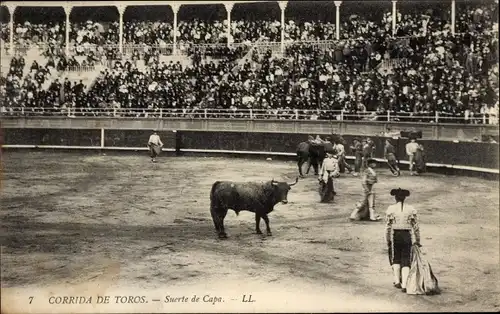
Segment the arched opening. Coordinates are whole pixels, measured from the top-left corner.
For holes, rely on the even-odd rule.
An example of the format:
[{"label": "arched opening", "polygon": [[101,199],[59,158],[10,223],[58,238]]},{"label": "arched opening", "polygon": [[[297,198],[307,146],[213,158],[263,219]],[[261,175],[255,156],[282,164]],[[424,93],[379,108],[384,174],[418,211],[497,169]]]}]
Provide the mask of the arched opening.
[{"label": "arched opening", "polygon": [[340,7],[340,39],[374,39],[380,36],[385,36],[387,33],[392,34],[392,26],[391,22],[392,14],[392,3],[389,1],[343,1]]},{"label": "arched opening", "polygon": [[232,30],[233,43],[241,43],[247,41],[253,42],[259,39],[264,41],[277,42],[281,41],[281,27],[280,23],[281,15],[279,6],[277,2],[263,2],[259,3],[236,3],[233,8],[231,14],[231,22],[236,26]]},{"label": "arched opening", "polygon": [[7,7],[2,5],[1,7],[0,5],[0,38],[3,43],[8,43],[10,38],[10,29],[9,27],[10,17],[11,11],[10,13]]},{"label": "arched opening", "polygon": [[71,28],[70,35],[70,43],[78,45],[93,44],[97,45],[116,44],[119,42],[119,14],[117,8],[113,6],[109,6],[107,7],[74,7],[71,12],[70,17]]},{"label": "arched opening", "polygon": [[[427,32],[431,32],[447,30],[451,30],[451,1],[442,2],[444,1],[426,0],[412,1],[398,1],[397,6],[398,18],[396,28],[396,37],[415,37],[426,36]],[[398,19],[400,15],[401,20]]]},{"label": "arched opening", "polygon": [[16,7],[13,18],[14,24],[14,43],[20,45],[24,45],[39,44],[43,45],[49,43],[55,45],[63,45],[65,40],[65,13],[62,7],[23,7]]},{"label": "arched opening", "polygon": [[0,5],[0,23],[4,24],[8,24],[10,20],[10,13],[7,7],[3,5]]},{"label": "arched opening", "polygon": [[174,15],[170,6],[128,6],[124,13],[123,20],[124,24],[123,35],[123,44],[138,44],[159,45],[165,43],[173,43],[173,19]]},{"label": "arched opening", "polygon": [[182,43],[205,44],[227,43],[227,28],[224,22],[227,18],[227,14],[225,8],[222,4],[211,4],[209,5],[182,5],[179,10],[178,15],[178,33],[177,42]]},{"label": "arched opening", "polygon": [[310,41],[335,39],[336,8],[333,1],[313,1],[295,2],[289,1],[285,13],[285,40]]}]

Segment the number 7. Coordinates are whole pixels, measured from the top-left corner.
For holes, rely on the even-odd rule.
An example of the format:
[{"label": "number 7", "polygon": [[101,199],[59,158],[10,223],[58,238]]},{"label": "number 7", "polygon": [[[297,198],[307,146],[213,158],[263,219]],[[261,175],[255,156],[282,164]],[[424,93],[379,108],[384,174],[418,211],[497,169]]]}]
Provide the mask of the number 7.
[{"label": "number 7", "polygon": [[32,296],[28,298],[30,299],[29,305],[30,304],[31,304],[34,297]]}]

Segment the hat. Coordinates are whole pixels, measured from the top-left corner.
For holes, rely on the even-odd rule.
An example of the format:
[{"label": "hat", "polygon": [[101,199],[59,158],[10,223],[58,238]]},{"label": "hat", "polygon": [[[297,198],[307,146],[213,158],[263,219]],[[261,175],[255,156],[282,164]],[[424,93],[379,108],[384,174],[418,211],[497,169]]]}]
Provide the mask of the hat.
[{"label": "hat", "polygon": [[410,194],[409,190],[399,188],[397,189],[392,189],[390,193],[393,196],[406,197],[410,196]]}]

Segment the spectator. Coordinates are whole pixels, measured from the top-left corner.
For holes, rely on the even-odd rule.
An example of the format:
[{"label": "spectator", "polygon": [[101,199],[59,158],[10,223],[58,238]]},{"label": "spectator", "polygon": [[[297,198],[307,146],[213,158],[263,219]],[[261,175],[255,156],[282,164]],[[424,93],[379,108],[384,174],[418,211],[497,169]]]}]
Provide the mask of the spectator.
[{"label": "spectator", "polygon": [[[190,116],[199,114],[201,109],[209,107],[235,110],[233,116],[238,117],[237,109],[257,109],[271,117],[322,119],[350,118],[375,120],[389,112],[398,114],[400,120],[433,122],[435,112],[470,123],[495,122],[498,118],[498,43],[493,7],[486,5],[457,12],[459,34],[452,36],[448,17],[437,10],[398,12],[396,34],[405,38],[392,38],[392,13],[384,12],[382,16],[368,15],[353,15],[341,20],[342,42],[317,44],[304,42],[334,39],[335,27],[334,23],[287,21],[284,26],[287,49],[283,57],[275,57],[271,53],[252,48],[254,41],[281,41],[281,26],[279,21],[231,21],[231,37],[227,39],[227,21],[179,21],[176,36],[181,49],[192,57],[192,65],[184,67],[179,63],[163,63],[159,57],[172,49],[174,29],[170,23],[128,21],[124,23],[124,43],[141,46],[130,49],[129,61],[115,62],[113,67],[104,70],[88,91],[83,82],[73,85],[68,82],[45,83],[53,73],[82,65],[92,65],[99,61],[121,60],[116,48],[108,45],[118,43],[118,23],[104,25],[90,21],[72,25],[70,40],[76,47],[76,54],[87,56],[81,63],[74,57],[61,55],[63,29],[59,24],[33,25],[29,23],[16,24],[16,42],[29,44],[46,40],[51,43],[44,53],[47,59],[45,68],[34,61],[30,66],[30,73],[23,78],[24,58],[13,58],[8,76],[2,80],[7,106],[37,107],[54,102],[66,111],[76,108],[88,114],[103,106],[114,108],[126,115],[141,115],[149,109],[156,113],[161,108],[172,108],[174,113]],[[134,62],[142,58],[147,66],[139,69]],[[208,44],[220,44],[216,47],[191,46],[191,44]],[[225,46],[228,41],[247,45]],[[343,115],[331,114],[332,110],[343,110]],[[472,27],[463,28],[466,21],[472,21]],[[218,60],[207,62],[206,55]]]}]

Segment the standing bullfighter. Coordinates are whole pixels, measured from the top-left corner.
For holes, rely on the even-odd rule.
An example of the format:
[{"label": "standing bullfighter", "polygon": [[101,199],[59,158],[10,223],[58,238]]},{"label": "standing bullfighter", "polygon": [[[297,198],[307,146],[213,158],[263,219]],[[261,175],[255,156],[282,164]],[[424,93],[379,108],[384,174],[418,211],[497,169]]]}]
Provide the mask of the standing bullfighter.
[{"label": "standing bullfighter", "polygon": [[287,195],[292,186],[298,182],[298,177],[294,183],[290,184],[284,182],[270,181],[263,183],[250,182],[240,183],[228,181],[217,181],[213,184],[210,195],[210,209],[213,222],[219,238],[227,238],[224,226],[224,219],[229,209],[234,210],[238,216],[240,211],[249,211],[255,213],[256,229],[256,234],[262,234],[260,227],[260,219],[264,219],[266,226],[266,231],[268,236],[272,235],[269,223],[268,214],[273,211],[275,205],[279,203],[287,204]]},{"label": "standing bullfighter", "polygon": [[163,145],[159,135],[158,135],[156,130],[154,130],[152,135],[149,138],[148,142],[148,146],[150,153],[151,160],[152,162],[156,162],[156,158],[160,153],[162,149]]},{"label": "standing bullfighter", "polygon": [[339,177],[339,162],[337,156],[333,152],[328,152],[325,159],[323,161],[320,171],[318,180],[320,184],[320,192],[321,202],[329,202],[333,200],[336,194],[333,179]]},{"label": "standing bullfighter", "polygon": [[405,147],[406,149],[406,154],[408,155],[409,161],[409,167],[410,175],[413,175],[414,163],[414,156],[418,148],[418,144],[417,144],[415,139],[413,138],[411,138],[409,143],[407,143]]},{"label": "standing bullfighter", "polygon": [[353,145],[350,147],[355,157],[354,170],[354,174],[352,175],[357,176],[360,172],[362,167],[363,153],[363,144],[356,137],[353,141]]},{"label": "standing bullfighter", "polygon": [[309,154],[310,147],[314,139],[310,134],[307,141],[299,143],[297,147],[296,153],[297,155],[297,163],[300,177],[304,177],[302,170],[303,164],[308,161],[308,165],[307,170],[310,167]]},{"label": "standing bullfighter", "polygon": [[374,158],[374,156],[376,149],[376,145],[374,141],[370,138],[367,138],[367,142],[370,146],[371,150],[370,151],[370,158]]},{"label": "standing bullfighter", "polygon": [[411,249],[412,245],[421,246],[420,241],[420,232],[416,209],[413,206],[405,204],[405,200],[410,194],[409,190],[400,189],[392,189],[390,194],[395,197],[396,203],[389,206],[386,212],[386,221],[385,236],[388,248],[389,258],[390,264],[393,270],[394,284],[395,288],[402,288],[402,292],[406,292],[406,286],[411,264]]},{"label": "standing bullfighter", "polygon": [[368,166],[368,160],[372,158],[373,151],[372,153],[373,146],[369,143],[367,139],[363,139],[362,142],[362,164],[361,171],[364,171]]},{"label": "standing bullfighter", "polygon": [[418,147],[414,157],[415,162],[415,166],[417,175],[426,172],[426,168],[425,153],[424,148],[422,144],[418,144]]},{"label": "standing bullfighter", "polygon": [[395,154],[395,149],[390,140],[391,139],[386,139],[386,141],[384,149],[384,154],[388,165],[390,170],[394,176],[399,176],[400,174],[400,170],[398,166],[397,161]]},{"label": "standing bullfighter", "polygon": [[350,217],[351,220],[364,220],[368,218],[372,221],[376,221],[380,219],[380,216],[375,214],[375,193],[373,189],[374,184],[378,182],[377,175],[374,169],[376,166],[376,162],[372,159],[368,159],[367,162],[368,167],[364,169],[362,177],[363,199],[357,203],[355,208]]},{"label": "standing bullfighter", "polygon": [[352,172],[352,168],[350,166],[346,161],[346,155],[345,148],[342,142],[342,139],[339,137],[336,141],[334,147],[338,157],[339,167],[339,169],[340,173],[344,173],[346,168],[349,174]]}]

